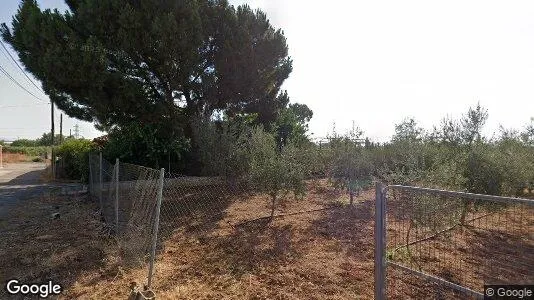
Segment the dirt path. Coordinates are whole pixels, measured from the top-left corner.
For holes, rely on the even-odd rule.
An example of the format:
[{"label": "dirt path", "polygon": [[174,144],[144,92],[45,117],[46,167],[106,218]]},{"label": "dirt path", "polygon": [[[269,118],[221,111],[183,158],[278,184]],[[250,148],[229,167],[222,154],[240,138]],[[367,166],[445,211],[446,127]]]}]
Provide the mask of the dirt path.
[{"label": "dirt path", "polygon": [[8,164],[5,164],[1,170],[0,168],[0,186],[6,185],[27,184],[36,184],[40,182],[40,176],[42,171],[46,168],[46,164],[42,163],[12,163]]},{"label": "dirt path", "polygon": [[47,164],[41,163],[12,163],[4,166],[4,168],[0,169],[0,219],[5,218],[9,213],[11,207],[15,204],[21,201],[42,195],[48,191],[55,189],[66,189],[70,190],[81,189],[81,184],[58,184],[42,183],[41,176]]}]

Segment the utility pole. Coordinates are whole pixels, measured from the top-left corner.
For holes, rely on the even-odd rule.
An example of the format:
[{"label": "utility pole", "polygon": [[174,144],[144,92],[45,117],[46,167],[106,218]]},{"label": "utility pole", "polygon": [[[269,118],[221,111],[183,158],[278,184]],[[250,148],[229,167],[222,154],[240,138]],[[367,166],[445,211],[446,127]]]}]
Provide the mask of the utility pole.
[{"label": "utility pole", "polygon": [[55,178],[55,162],[54,143],[54,132],[55,134],[54,125],[54,104],[52,100],[50,101],[51,105],[51,164],[52,174],[52,178]]},{"label": "utility pole", "polygon": [[63,121],[62,123],[63,119],[63,115],[61,112],[60,119],[60,132],[59,143],[62,144],[63,140],[63,136],[62,132],[63,126],[62,127]]}]

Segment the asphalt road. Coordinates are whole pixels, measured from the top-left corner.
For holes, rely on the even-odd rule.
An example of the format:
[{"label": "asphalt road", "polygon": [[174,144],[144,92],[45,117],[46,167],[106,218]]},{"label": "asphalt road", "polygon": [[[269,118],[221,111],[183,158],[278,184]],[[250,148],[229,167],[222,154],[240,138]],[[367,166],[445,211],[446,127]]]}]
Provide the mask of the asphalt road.
[{"label": "asphalt road", "polygon": [[55,189],[68,190],[79,190],[83,187],[79,184],[58,184],[42,183],[41,176],[46,166],[44,163],[14,163],[12,164],[4,165],[4,168],[0,169],[0,218],[4,218],[9,212],[10,207],[27,199],[44,195],[48,191]]}]

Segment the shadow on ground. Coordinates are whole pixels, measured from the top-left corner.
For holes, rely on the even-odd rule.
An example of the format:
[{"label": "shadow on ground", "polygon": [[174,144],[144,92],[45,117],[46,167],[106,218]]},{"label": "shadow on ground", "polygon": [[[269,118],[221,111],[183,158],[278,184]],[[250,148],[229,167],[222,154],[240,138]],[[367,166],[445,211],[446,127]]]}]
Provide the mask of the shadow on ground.
[{"label": "shadow on ground", "polygon": [[[50,280],[66,289],[70,289],[81,276],[94,276],[93,281],[99,281],[111,278],[116,275],[116,265],[109,263],[110,255],[114,241],[102,234],[102,226],[95,214],[96,208],[93,204],[79,199],[57,197],[51,196],[28,200],[23,204],[19,204],[13,208],[8,219],[1,221],[0,266],[0,280],[3,286],[10,278],[15,278],[24,283],[45,283]],[[1,299],[7,299],[6,290],[2,289],[0,295]]]}]

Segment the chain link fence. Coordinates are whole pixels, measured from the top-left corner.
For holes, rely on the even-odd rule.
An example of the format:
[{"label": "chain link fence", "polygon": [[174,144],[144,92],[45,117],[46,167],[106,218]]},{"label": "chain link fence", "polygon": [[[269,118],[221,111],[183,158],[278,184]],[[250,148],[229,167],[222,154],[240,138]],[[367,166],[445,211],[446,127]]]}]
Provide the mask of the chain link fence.
[{"label": "chain link fence", "polygon": [[170,173],[166,173],[164,182],[162,210],[161,211],[161,238],[169,237],[175,229],[180,228],[195,236],[202,236],[210,232],[213,227],[217,226],[217,222],[224,217],[225,209],[233,198],[241,193],[245,192],[244,186],[236,183],[232,185],[222,178],[218,177],[193,177]]},{"label": "chain link fence", "polygon": [[152,277],[155,249],[159,220],[159,211],[162,197],[163,171],[121,162],[117,159],[114,165],[104,159],[101,154],[90,154],[89,159],[89,192],[91,197],[100,207],[102,221],[106,224],[109,232],[115,235],[119,245],[121,263],[124,268],[149,264],[148,286],[150,286]]},{"label": "chain link fence", "polygon": [[534,201],[525,199],[491,196],[404,186],[389,186],[384,189],[377,187],[376,252],[375,263],[377,298],[385,295],[390,299],[410,298],[417,299],[479,299],[484,297],[484,284],[531,284],[534,275]]},{"label": "chain link fence", "polygon": [[[154,258],[158,255],[158,268],[165,267],[159,260],[169,258],[166,253],[178,251],[177,246],[182,245],[192,248],[198,247],[208,255],[216,255],[219,248],[242,249],[243,255],[254,253],[257,246],[274,239],[275,247],[282,257],[287,249],[291,232],[286,225],[269,227],[271,206],[265,195],[255,193],[254,188],[244,181],[231,180],[223,177],[197,177],[180,175],[117,161],[113,164],[107,161],[99,154],[91,154],[89,158],[90,179],[89,190],[91,197],[100,208],[102,220],[106,225],[107,231],[115,236],[120,247],[121,265],[125,268],[149,265],[148,286],[158,277],[154,270]],[[274,217],[292,216],[311,226],[315,219],[307,216],[339,206],[335,197],[323,202],[318,200],[316,204],[297,201],[295,205],[287,206],[282,198],[295,196],[280,195],[277,203],[280,207]],[[238,267],[249,268],[257,259],[251,256],[248,265],[237,261],[231,263]],[[266,257],[279,254],[266,251]],[[225,258],[232,260],[233,256]]]}]

